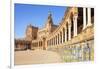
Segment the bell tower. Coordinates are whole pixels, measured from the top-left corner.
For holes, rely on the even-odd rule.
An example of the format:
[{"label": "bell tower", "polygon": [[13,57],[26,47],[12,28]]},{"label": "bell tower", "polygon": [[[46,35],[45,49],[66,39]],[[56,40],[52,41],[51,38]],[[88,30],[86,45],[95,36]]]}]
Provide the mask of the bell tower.
[{"label": "bell tower", "polygon": [[48,14],[47,23],[46,21],[46,26],[45,26],[48,32],[49,33],[53,31],[51,29],[53,24],[52,15],[50,11]]}]

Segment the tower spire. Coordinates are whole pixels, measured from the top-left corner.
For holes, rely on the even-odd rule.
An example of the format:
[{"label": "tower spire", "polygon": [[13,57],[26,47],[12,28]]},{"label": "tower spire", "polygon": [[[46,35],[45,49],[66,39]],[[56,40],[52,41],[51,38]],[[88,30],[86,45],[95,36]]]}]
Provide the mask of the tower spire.
[{"label": "tower spire", "polygon": [[52,19],[51,15],[52,17],[52,15],[50,10],[48,13],[48,19]]},{"label": "tower spire", "polygon": [[48,16],[47,21],[45,25],[45,26],[50,33],[51,30],[52,25],[53,27],[52,15],[50,10],[48,13]]}]

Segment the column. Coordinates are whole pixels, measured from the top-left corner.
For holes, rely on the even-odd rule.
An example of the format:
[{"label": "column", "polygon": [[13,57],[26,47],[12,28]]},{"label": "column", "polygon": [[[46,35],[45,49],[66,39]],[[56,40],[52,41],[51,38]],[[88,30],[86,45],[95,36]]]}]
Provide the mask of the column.
[{"label": "column", "polygon": [[53,36],[53,47],[55,44],[55,38]]},{"label": "column", "polygon": [[52,41],[52,47],[53,45],[53,37],[51,41]]},{"label": "column", "polygon": [[50,41],[48,39],[48,47],[50,45]]},{"label": "column", "polygon": [[55,37],[55,46],[56,44],[56,35]]},{"label": "column", "polygon": [[71,25],[68,25],[68,39],[71,40]]},{"label": "column", "polygon": [[78,15],[76,13],[73,17],[73,25],[74,29],[73,27],[74,31],[74,37],[77,36],[77,19]]},{"label": "column", "polygon": [[58,46],[58,35],[56,35],[57,43]]},{"label": "column", "polygon": [[42,46],[42,40],[41,42],[41,48]]},{"label": "column", "polygon": [[58,44],[58,33],[57,35],[57,46]]},{"label": "column", "polygon": [[52,39],[52,47],[53,45],[53,37]]},{"label": "column", "polygon": [[56,44],[56,35],[55,37],[55,46]]},{"label": "column", "polygon": [[55,46],[57,41],[56,37],[55,35]]},{"label": "column", "polygon": [[60,32],[60,45],[62,42],[62,32]]},{"label": "column", "polygon": [[91,22],[91,8],[88,8],[88,20],[87,18],[88,21],[87,26],[91,26],[92,25]]},{"label": "column", "polygon": [[37,42],[38,50],[39,48],[39,42]]},{"label": "column", "polygon": [[55,44],[56,46],[56,35],[54,38]]},{"label": "column", "polygon": [[69,18],[68,23],[68,40],[71,40],[71,20]]},{"label": "column", "polygon": [[83,31],[86,27],[86,8],[84,6],[83,11]]},{"label": "column", "polygon": [[65,28],[65,43],[67,40],[67,25]]},{"label": "column", "polygon": [[56,46],[57,44],[57,34],[56,36]]},{"label": "column", "polygon": [[54,37],[53,39],[53,47],[54,45]]},{"label": "column", "polygon": [[50,47],[52,44],[52,39],[50,39]]},{"label": "column", "polygon": [[57,46],[58,44],[58,34],[56,35],[57,39]]},{"label": "column", "polygon": [[54,47],[55,45],[55,36],[54,38]]},{"label": "column", "polygon": [[40,42],[41,41],[37,42],[38,47],[40,47]]},{"label": "column", "polygon": [[64,33],[62,29],[62,44],[63,42],[63,33]]},{"label": "column", "polygon": [[60,32],[58,35],[58,44],[60,44]]},{"label": "column", "polygon": [[51,38],[50,40],[50,47],[51,45]]},{"label": "column", "polygon": [[51,45],[50,38],[49,40],[49,47]]}]

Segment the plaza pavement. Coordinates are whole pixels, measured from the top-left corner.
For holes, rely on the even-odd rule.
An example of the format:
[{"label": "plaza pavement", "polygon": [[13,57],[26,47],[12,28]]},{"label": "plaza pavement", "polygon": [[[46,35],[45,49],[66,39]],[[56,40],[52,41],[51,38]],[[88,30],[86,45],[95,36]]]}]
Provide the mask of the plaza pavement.
[{"label": "plaza pavement", "polygon": [[50,51],[42,50],[36,49],[38,50],[32,50],[20,51],[16,51],[14,55],[15,55],[15,59],[14,62],[15,60],[15,65],[20,65],[33,64],[39,64],[52,63],[58,63],[63,62],[63,61],[58,53]]}]

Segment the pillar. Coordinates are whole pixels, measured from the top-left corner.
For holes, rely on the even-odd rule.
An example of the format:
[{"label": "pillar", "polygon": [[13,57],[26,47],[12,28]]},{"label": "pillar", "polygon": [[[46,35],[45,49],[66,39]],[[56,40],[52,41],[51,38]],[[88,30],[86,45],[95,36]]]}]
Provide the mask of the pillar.
[{"label": "pillar", "polygon": [[62,44],[63,42],[63,35],[64,33],[62,28],[62,30]]},{"label": "pillar", "polygon": [[53,47],[54,45],[54,38],[52,38],[53,42]]},{"label": "pillar", "polygon": [[69,25],[68,28],[68,39],[71,40],[71,25]]},{"label": "pillar", "polygon": [[69,18],[68,23],[68,40],[71,40],[71,20]]},{"label": "pillar", "polygon": [[57,44],[57,34],[56,36],[56,46]]},{"label": "pillar", "polygon": [[54,38],[54,46],[55,44],[55,36]]},{"label": "pillar", "polygon": [[60,45],[62,42],[62,32],[60,32]]},{"label": "pillar", "polygon": [[52,46],[52,39],[50,39],[50,46]]},{"label": "pillar", "polygon": [[57,46],[58,44],[58,33],[57,35]]},{"label": "pillar", "polygon": [[54,45],[56,45],[56,35],[54,38]]},{"label": "pillar", "polygon": [[87,11],[88,13],[88,20],[87,18],[88,21],[87,26],[91,26],[92,25],[91,20],[91,8],[86,9],[89,11]]},{"label": "pillar", "polygon": [[65,28],[65,43],[67,40],[67,25]]},{"label": "pillar", "polygon": [[58,35],[58,44],[60,44],[60,32]]},{"label": "pillar", "polygon": [[52,47],[53,45],[53,37],[52,39]]},{"label": "pillar", "polygon": [[74,31],[74,37],[77,36],[77,19],[78,15],[76,13],[73,17],[73,25],[74,29],[73,27]]},{"label": "pillar", "polygon": [[54,38],[54,47],[55,45],[55,36]]},{"label": "pillar", "polygon": [[86,8],[84,6],[83,11],[83,31],[86,27]]},{"label": "pillar", "polygon": [[58,35],[56,35],[57,44],[58,46]]}]

